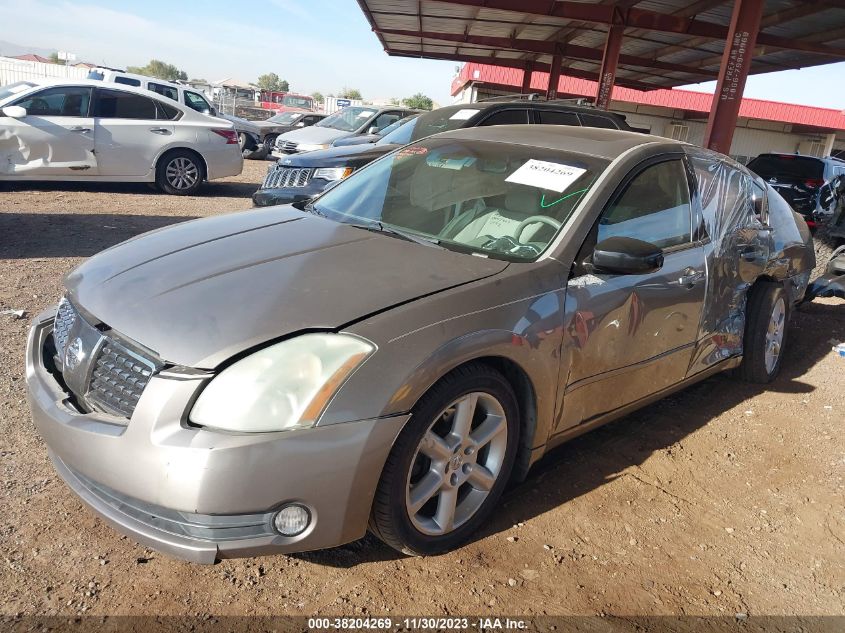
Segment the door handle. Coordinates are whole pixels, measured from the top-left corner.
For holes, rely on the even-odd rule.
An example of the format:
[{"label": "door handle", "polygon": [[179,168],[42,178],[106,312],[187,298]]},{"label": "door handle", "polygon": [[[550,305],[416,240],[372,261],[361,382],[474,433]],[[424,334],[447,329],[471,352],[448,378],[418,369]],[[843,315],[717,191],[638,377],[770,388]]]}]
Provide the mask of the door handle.
[{"label": "door handle", "polygon": [[69,131],[80,133],[87,133],[92,131],[91,128],[87,128],[82,126],[75,126],[68,129],[71,130]]},{"label": "door handle", "polygon": [[682,276],[678,278],[679,285],[691,288],[704,279],[705,275],[704,271],[699,271],[687,268]]},{"label": "door handle", "polygon": [[157,134],[163,135],[167,135],[172,134],[170,130],[166,128],[151,128],[150,131]]}]

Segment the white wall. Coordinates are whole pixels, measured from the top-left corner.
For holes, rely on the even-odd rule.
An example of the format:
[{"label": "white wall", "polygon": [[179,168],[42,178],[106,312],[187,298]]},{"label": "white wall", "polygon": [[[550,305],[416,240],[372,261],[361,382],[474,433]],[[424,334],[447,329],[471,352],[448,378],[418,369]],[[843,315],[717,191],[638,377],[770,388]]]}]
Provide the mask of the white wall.
[{"label": "white wall", "polygon": [[0,86],[20,81],[45,78],[58,78],[79,79],[87,77],[89,69],[84,67],[66,66],[59,64],[52,64],[21,60],[5,57],[0,57]]}]

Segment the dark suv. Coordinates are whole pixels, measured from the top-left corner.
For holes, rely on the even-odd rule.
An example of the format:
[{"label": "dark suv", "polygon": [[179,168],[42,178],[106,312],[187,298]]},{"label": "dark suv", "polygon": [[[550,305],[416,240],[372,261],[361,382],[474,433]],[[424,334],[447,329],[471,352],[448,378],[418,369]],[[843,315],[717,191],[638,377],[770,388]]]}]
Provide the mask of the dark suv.
[{"label": "dark suv", "polygon": [[826,216],[831,218],[831,232],[838,230],[841,236],[845,236],[845,226],[843,226],[843,208],[845,201],[845,162],[832,158],[821,158],[796,154],[772,154],[760,154],[748,164],[748,168],[756,173],[769,183],[793,208],[797,212],[803,216],[810,227],[814,228],[819,220]]},{"label": "dark suv", "polygon": [[358,145],[306,152],[285,157],[269,167],[267,177],[253,196],[254,205],[263,206],[301,202],[317,195],[333,182],[343,179],[356,170],[401,146],[444,131],[480,126],[523,124],[567,125],[636,131],[627,124],[624,116],[609,112],[552,101],[531,101],[514,100],[482,102],[449,106],[425,113],[408,121],[374,144]]}]

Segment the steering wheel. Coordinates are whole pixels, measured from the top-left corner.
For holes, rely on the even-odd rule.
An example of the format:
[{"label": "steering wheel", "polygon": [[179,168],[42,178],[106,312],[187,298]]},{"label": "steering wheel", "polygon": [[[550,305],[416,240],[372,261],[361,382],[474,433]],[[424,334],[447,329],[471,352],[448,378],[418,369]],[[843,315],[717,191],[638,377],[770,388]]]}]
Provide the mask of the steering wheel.
[{"label": "steering wheel", "polygon": [[550,217],[542,215],[535,215],[527,218],[520,223],[514,233],[518,241],[526,227],[532,224],[539,223],[545,224],[553,227],[556,231],[561,229],[562,223]]}]

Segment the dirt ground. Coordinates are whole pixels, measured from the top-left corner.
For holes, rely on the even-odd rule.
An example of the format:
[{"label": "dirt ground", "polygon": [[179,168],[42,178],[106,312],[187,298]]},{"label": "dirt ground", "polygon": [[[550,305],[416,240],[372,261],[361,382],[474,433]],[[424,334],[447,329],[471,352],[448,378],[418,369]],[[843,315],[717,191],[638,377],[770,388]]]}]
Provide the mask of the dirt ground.
[{"label": "dirt ground", "polygon": [[0,614],[154,614],[158,615],[291,614],[468,614],[707,615],[814,614],[845,615],[845,439],[845,360],[831,353],[832,343],[845,340],[845,302],[825,299],[796,311],[781,378],[765,390],[721,375],[561,447],[537,465],[527,481],[508,492],[497,516],[475,541],[454,553],[434,558],[402,558],[371,537],[331,551],[225,562],[210,567],[177,561],[140,546],[104,525],[77,500],[54,472],[30,419],[24,393],[23,356],[29,318],[57,300],[61,277],[89,255],[136,234],[187,219],[250,208],[249,196],[265,173],[266,162],[248,162],[241,177],[211,184],[198,197],[180,198],[157,194],[143,185],[74,185],[0,186],[0,309],[24,309],[25,319],[0,314],[0,466],[2,470],[2,518],[0,522]]}]

